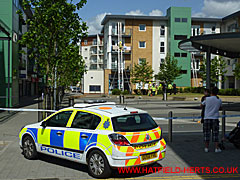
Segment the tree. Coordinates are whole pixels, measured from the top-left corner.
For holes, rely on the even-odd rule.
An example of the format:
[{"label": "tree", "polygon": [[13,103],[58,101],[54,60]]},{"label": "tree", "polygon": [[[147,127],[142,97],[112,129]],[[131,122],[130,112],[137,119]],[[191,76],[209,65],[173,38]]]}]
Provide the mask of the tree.
[{"label": "tree", "polygon": [[[214,84],[216,86],[219,81],[221,82],[224,81],[225,78],[224,75],[227,71],[226,69],[225,71],[226,66],[226,62],[220,55],[218,59],[216,55],[211,61],[210,75],[211,83],[212,84]],[[206,81],[206,59],[204,58],[203,62],[200,67],[200,76],[202,77],[203,81]],[[221,77],[222,79],[219,78]]]},{"label": "tree", "polygon": [[143,61],[139,64],[134,64],[134,67],[132,68],[131,75],[131,82],[135,84],[138,83],[142,83],[142,87],[144,87],[144,84],[148,83],[147,82],[152,80],[153,76],[153,71],[151,66],[147,64],[149,63],[145,61]]},{"label": "tree", "polygon": [[181,67],[178,67],[178,61],[176,59],[172,58],[168,55],[165,59],[163,63],[161,64],[159,73],[156,76],[155,74],[155,78],[165,83],[166,84],[170,84],[181,75]]},{"label": "tree", "polygon": [[[30,59],[34,59],[37,63],[42,74],[46,76],[48,85],[53,86],[56,79],[58,85],[63,85],[67,86],[80,80],[84,72],[84,61],[79,54],[79,48],[78,44],[83,37],[86,37],[87,33],[87,26],[85,22],[83,22],[76,11],[83,7],[87,0],[80,0],[75,4],[68,0],[23,0],[22,3],[23,11],[32,8],[34,12],[32,18],[27,20],[26,22],[28,26],[28,31],[24,33],[19,43],[31,50],[29,56]],[[19,10],[20,17],[22,16]]]},{"label": "tree", "polygon": [[234,75],[238,81],[240,78],[240,64],[238,63],[237,63],[234,70],[233,69]]}]

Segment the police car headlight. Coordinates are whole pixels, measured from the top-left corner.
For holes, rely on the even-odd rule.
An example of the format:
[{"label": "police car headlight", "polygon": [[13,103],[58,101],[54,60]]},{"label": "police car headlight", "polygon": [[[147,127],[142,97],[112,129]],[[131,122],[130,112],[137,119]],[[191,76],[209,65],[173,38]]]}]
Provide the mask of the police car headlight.
[{"label": "police car headlight", "polygon": [[129,141],[122,135],[118,134],[113,133],[115,134],[112,134],[108,135],[110,140],[116,145],[121,146],[129,146],[130,145]]}]

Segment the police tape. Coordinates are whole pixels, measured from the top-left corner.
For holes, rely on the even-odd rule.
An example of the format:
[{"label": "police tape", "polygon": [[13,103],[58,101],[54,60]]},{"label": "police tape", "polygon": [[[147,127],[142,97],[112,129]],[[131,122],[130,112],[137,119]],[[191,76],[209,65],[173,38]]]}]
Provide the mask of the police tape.
[{"label": "police tape", "polygon": [[51,110],[37,109],[27,109],[13,108],[0,108],[0,111],[12,111],[27,112],[58,112],[55,110]]},{"label": "police tape", "polygon": [[[53,113],[58,111],[54,110],[50,110],[40,109],[28,109],[12,108],[0,108],[0,112],[1,110],[4,111],[12,111],[27,112],[53,112]],[[199,116],[192,116],[188,117],[153,117],[154,120],[161,120],[176,119],[200,119],[203,117]],[[222,116],[218,116],[218,118],[229,117],[240,117],[240,115],[220,115]]]},{"label": "police tape", "polygon": [[[155,117],[152,119],[156,120],[160,120],[175,119],[202,119],[202,117],[200,116],[192,116],[190,117]],[[240,117],[240,115],[220,115],[222,116],[218,116],[218,118],[229,117]]]}]

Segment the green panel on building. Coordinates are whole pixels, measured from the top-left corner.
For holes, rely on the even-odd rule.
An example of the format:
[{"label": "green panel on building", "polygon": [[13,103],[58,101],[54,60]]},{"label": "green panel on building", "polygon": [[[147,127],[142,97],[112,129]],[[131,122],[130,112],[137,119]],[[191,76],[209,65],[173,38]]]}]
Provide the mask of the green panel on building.
[{"label": "green panel on building", "polygon": [[[17,14],[16,15],[17,8],[15,4],[13,3],[17,1],[5,0],[1,0],[0,3],[0,25],[6,30],[10,33],[10,37],[12,38],[13,34],[14,33],[18,34],[19,30],[19,18]],[[18,75],[19,57],[18,53],[19,49],[18,48],[18,44],[12,40],[10,42],[10,76],[10,107],[11,107],[18,104],[19,103],[18,80]],[[8,105],[8,50],[8,40],[0,40],[0,95],[0,107],[7,107]],[[0,37],[7,37],[7,35],[2,32],[0,32]]]},{"label": "green panel on building", "polygon": [[182,40],[190,37],[191,35],[191,8],[185,7],[170,7],[167,11],[167,15],[169,19],[168,23],[168,29],[169,47],[168,51],[173,58],[174,55],[174,58],[178,60],[178,65],[182,67],[182,75],[177,79],[174,82],[177,86],[182,87],[191,86],[191,54],[181,50],[178,47],[178,43]]}]

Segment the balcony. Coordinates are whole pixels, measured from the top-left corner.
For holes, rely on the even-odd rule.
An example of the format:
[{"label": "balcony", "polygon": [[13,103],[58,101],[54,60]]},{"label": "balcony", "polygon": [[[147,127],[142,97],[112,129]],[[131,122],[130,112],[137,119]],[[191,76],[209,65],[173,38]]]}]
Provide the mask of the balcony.
[{"label": "balcony", "polygon": [[[132,33],[132,29],[124,29],[126,30],[122,32],[122,37],[131,37]],[[112,31],[112,36],[118,36],[118,32],[114,29]]]}]

